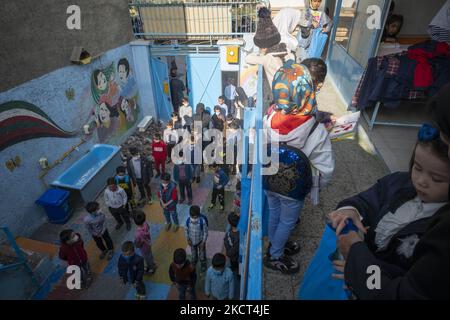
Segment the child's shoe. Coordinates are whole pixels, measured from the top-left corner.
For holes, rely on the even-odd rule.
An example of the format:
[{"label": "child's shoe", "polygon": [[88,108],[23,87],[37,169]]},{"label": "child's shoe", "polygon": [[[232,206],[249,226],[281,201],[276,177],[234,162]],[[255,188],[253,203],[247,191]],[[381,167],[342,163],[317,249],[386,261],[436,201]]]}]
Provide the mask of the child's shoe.
[{"label": "child's shoe", "polygon": [[221,212],[222,211],[224,210],[224,206],[222,204],[220,207]]},{"label": "child's shoe", "polygon": [[136,294],[135,296],[137,300],[145,300],[146,299],[146,295],[142,295],[137,293]]},{"label": "child's shoe", "polygon": [[156,272],[156,267],[157,269],[156,265],[154,268],[146,267],[145,272],[146,273],[152,275]]},{"label": "child's shoe", "polygon": [[151,197],[148,201],[148,204],[151,205],[153,204],[153,200]]},{"label": "child's shoe", "polygon": [[209,207],[207,208],[209,209],[213,209],[215,205],[216,204],[211,203]]},{"label": "child's shoe", "polygon": [[175,225],[174,228],[174,230],[172,231],[177,232],[179,228],[179,225]]},{"label": "child's shoe", "polygon": [[101,252],[100,256],[99,254],[99,259],[102,260],[104,259],[108,252],[108,250],[104,250],[106,251]]},{"label": "child's shoe", "polygon": [[169,231],[171,227],[171,224],[166,224],[165,229],[167,230],[165,231]]},{"label": "child's shoe", "polygon": [[200,181],[200,177],[197,177],[196,182],[199,183],[200,183],[201,179]]}]

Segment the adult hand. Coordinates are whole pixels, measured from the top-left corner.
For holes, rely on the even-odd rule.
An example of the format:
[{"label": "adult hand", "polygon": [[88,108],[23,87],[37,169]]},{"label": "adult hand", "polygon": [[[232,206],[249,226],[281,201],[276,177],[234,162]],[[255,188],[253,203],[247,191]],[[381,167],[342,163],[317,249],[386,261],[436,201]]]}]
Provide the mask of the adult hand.
[{"label": "adult hand", "polygon": [[339,273],[333,273],[332,276],[333,279],[344,280],[345,280],[344,278],[345,260],[334,260],[333,262],[333,266],[336,271],[341,272]]},{"label": "adult hand", "polygon": [[357,211],[352,209],[344,209],[342,210],[338,210],[331,212],[328,216],[332,224],[332,228],[336,229],[336,235],[339,235],[344,227],[345,227],[347,222],[346,221],[350,219],[357,228],[364,233],[366,233],[366,230],[362,223],[361,223],[359,215]]},{"label": "adult hand", "polygon": [[347,260],[348,254],[352,245],[356,243],[361,242],[363,241],[357,233],[353,231],[351,231],[347,234],[338,236],[337,246],[339,250],[339,251],[343,256],[345,260]]}]

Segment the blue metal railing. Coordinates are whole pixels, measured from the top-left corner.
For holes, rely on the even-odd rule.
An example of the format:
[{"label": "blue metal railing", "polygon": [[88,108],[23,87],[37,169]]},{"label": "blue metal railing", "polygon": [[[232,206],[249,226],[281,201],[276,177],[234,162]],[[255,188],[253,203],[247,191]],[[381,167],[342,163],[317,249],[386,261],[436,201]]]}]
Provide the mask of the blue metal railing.
[{"label": "blue metal railing", "polygon": [[[263,243],[262,239],[263,235],[262,221],[264,200],[264,195],[262,185],[262,146],[263,110],[263,69],[260,65],[258,72],[257,102],[255,108],[250,109],[246,108],[244,116],[244,135],[245,137],[244,150],[245,161],[243,167],[241,185],[243,191],[250,185],[249,196],[244,196],[244,191],[242,194],[241,201],[241,219],[240,224],[241,238],[241,252],[243,256],[243,269],[241,281],[241,300],[261,300],[263,291],[262,257],[263,247]],[[249,138],[250,130],[254,130],[254,140],[253,153],[248,152],[250,144]],[[249,161],[252,165],[251,178],[247,177]]]},{"label": "blue metal railing", "polygon": [[4,226],[0,226],[0,231],[3,231],[5,234],[10,246],[12,247],[18,259],[18,262],[10,264],[4,265],[0,265],[0,272],[16,268],[23,266],[26,270],[31,276],[33,282],[36,286],[40,286],[36,278],[35,277],[33,272],[26,260],[25,257],[16,242],[13,236],[8,227]]}]

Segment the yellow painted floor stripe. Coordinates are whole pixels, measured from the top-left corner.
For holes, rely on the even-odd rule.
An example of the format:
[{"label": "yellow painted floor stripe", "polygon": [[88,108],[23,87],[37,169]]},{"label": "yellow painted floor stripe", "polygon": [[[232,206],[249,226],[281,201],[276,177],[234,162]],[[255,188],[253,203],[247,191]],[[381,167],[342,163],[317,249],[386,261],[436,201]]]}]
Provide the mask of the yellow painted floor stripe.
[{"label": "yellow painted floor stripe", "polygon": [[173,232],[173,228],[168,231],[162,230],[157,239],[154,241],[152,249],[154,256],[155,261],[157,265],[157,269],[154,275],[150,276],[146,276],[146,280],[150,280],[154,282],[159,283],[171,284],[171,282],[168,273],[169,267],[173,260],[173,253],[177,248],[181,248],[186,249],[187,246],[187,242],[185,238],[184,228],[180,227],[177,232]]},{"label": "yellow painted floor stripe", "polygon": [[22,237],[17,237],[15,240],[19,247],[25,250],[35,252],[48,254],[51,258],[58,254],[59,250],[58,246],[57,246],[53,244],[34,240]]}]

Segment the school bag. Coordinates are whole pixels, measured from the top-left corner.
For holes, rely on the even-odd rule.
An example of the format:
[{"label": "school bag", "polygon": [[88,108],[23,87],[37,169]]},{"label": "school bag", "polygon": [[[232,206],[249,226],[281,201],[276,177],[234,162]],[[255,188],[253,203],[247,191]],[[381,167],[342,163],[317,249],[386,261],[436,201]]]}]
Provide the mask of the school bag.
[{"label": "school bag", "polygon": [[[268,156],[270,157],[272,152],[279,154],[279,169],[275,175],[263,175],[263,189],[297,200],[303,201],[307,195],[311,192],[313,185],[313,177],[311,165],[309,158],[301,150],[286,143],[280,143],[278,148],[269,144],[268,147]],[[316,121],[311,130],[308,136],[309,137],[320,123]],[[264,166],[267,167],[271,164]]]}]

